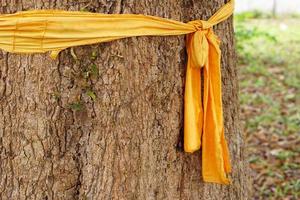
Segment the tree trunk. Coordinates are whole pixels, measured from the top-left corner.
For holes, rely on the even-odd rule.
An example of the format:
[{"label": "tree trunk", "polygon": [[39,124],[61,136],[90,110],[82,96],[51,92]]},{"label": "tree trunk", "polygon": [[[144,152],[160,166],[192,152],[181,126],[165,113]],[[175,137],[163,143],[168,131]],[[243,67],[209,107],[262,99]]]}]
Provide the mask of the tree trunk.
[{"label": "tree trunk", "polygon": [[[243,137],[239,125],[238,91],[234,49],[232,20],[228,20],[214,28],[222,41],[222,70],[225,134],[228,139],[233,169],[231,185],[227,186],[202,182],[201,171],[201,155],[199,151],[192,154],[184,153],[178,144],[183,123],[183,102],[186,56],[184,36],[152,37],[135,37],[106,43],[73,48],[63,51],[57,60],[53,61],[45,54],[23,55],[11,54],[0,51],[0,167],[0,200],[37,199],[62,200],[75,199],[201,199],[249,199],[248,167],[244,160]],[[114,0],[85,1],[69,0],[32,0],[20,1],[1,0],[0,13],[13,13],[20,10],[43,9],[86,10],[93,12],[110,13],[139,13],[169,18],[186,22],[195,19],[207,19],[224,4],[224,0],[167,0],[163,1],[157,0]]]}]

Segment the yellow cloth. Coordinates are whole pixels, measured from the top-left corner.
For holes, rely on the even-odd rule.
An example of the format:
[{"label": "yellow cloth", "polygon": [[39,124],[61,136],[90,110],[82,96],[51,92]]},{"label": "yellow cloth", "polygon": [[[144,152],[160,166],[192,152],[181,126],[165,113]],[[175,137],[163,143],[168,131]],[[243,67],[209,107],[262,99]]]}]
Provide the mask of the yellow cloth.
[{"label": "yellow cloth", "polygon": [[[214,33],[211,27],[226,19],[233,14],[234,0],[231,0],[226,4],[207,21],[197,20],[186,23],[176,21],[152,16],[148,16],[136,14],[102,14],[83,12],[76,12],[53,10],[41,10],[20,12],[13,14],[8,14],[0,15],[0,48],[9,52],[20,53],[35,53],[51,51],[51,57],[55,58],[61,50],[74,46],[91,44],[109,41],[127,37],[138,36],[157,36],[178,35],[187,34],[187,45],[188,59],[186,77],[184,109],[184,150],[187,152],[193,152],[197,150],[202,146],[202,172],[204,181],[209,182],[228,184],[227,172],[230,172],[230,166],[229,155],[224,134],[221,89],[220,58],[221,54],[219,46],[220,41]],[[204,93],[202,98],[201,94],[201,68],[204,67]]]}]

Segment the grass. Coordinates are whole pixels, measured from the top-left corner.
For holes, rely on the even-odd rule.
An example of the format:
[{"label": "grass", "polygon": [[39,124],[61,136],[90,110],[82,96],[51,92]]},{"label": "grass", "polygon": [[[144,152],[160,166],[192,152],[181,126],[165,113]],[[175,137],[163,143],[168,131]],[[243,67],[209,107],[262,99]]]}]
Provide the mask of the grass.
[{"label": "grass", "polygon": [[280,18],[272,19],[269,15],[253,12],[237,15],[235,18],[235,27],[237,44],[238,62],[240,85],[241,118],[244,123],[244,128],[247,138],[250,165],[254,172],[254,199],[300,199],[300,193],[300,95],[300,18]]}]

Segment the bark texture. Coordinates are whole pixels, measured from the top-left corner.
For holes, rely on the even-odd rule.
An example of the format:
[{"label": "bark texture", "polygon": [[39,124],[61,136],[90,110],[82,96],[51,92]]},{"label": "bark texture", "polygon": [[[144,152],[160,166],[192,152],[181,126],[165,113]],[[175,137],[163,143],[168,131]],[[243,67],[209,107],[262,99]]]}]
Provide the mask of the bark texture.
[{"label": "bark texture", "polygon": [[[244,160],[243,137],[239,126],[238,91],[234,49],[232,20],[230,19],[214,28],[222,41],[222,71],[225,132],[228,139],[233,169],[231,186],[203,183],[201,175],[201,153],[187,154],[177,147],[183,122],[183,100],[186,57],[184,36],[160,37],[136,37],[100,44],[73,48],[77,61],[70,49],[63,51],[58,60],[52,61],[47,54],[19,55],[0,52],[0,199],[4,200],[35,199],[62,200],[85,199],[172,199],[203,199],[207,200],[218,199],[249,199],[248,169]],[[195,19],[207,19],[226,2],[222,0],[139,0],[100,0],[96,1],[82,0],[0,0],[0,13],[11,13],[22,10],[37,9],[47,9],[84,10],[106,13],[137,13],[160,16],[186,22]],[[98,97],[93,101],[93,93]]]}]

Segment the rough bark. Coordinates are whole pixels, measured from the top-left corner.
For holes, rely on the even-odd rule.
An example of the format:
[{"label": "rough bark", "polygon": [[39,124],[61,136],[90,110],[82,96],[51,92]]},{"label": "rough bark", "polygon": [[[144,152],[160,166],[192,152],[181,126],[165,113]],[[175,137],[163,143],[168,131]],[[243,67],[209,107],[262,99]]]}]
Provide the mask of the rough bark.
[{"label": "rough bark", "polygon": [[[249,199],[247,166],[244,160],[243,137],[239,127],[238,91],[234,49],[232,20],[230,19],[214,28],[222,41],[222,72],[224,112],[226,131],[233,165],[232,182],[230,186],[203,183],[201,176],[201,153],[187,154],[178,148],[178,140],[183,122],[183,98],[186,57],[184,36],[160,37],[147,37],[129,38],[102,44],[73,48],[78,60],[73,58],[70,49],[63,51],[57,60],[53,61],[46,54],[19,55],[0,52],[0,200],[25,199],[143,199]],[[153,0],[116,0],[82,1],[72,0],[32,0],[20,1],[1,0],[0,13],[11,13],[22,10],[37,9],[54,9],[77,10],[83,9],[94,12],[111,13],[139,13],[164,17],[187,22],[193,19],[206,19],[225,3],[221,0]],[[98,71],[85,80],[82,74],[94,65]],[[86,93],[87,88],[98,97],[94,100]]]}]

